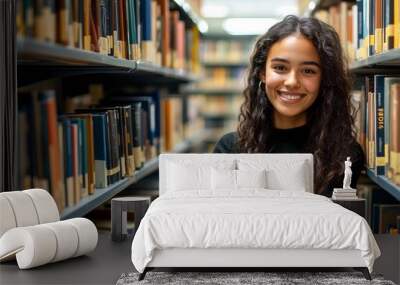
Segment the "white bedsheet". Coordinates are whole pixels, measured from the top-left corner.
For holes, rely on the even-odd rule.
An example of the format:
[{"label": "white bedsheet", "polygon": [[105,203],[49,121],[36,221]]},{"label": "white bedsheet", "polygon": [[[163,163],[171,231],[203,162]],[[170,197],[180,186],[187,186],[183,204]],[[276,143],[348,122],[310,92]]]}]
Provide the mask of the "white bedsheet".
[{"label": "white bedsheet", "polygon": [[134,238],[132,246],[132,261],[136,269],[141,273],[151,260],[155,249],[174,248],[243,248],[342,249],[359,249],[371,273],[374,261],[380,255],[380,251],[367,222],[360,216],[332,202],[326,197],[305,192],[252,189],[238,191],[222,193],[217,197],[204,193],[200,194],[196,191],[189,191],[165,194],[154,201],[142,221]]}]

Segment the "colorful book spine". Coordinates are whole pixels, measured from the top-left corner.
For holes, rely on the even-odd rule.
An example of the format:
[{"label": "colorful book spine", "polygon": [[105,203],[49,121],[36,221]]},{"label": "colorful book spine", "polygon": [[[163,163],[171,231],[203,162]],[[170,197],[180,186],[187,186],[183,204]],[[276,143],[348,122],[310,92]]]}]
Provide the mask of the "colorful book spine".
[{"label": "colorful book spine", "polygon": [[62,120],[64,135],[64,148],[65,166],[64,171],[65,169],[66,201],[66,206],[69,207],[73,206],[74,202],[74,187],[73,164],[73,159],[72,140],[72,136],[71,123],[67,118]]},{"label": "colorful book spine", "polygon": [[384,139],[385,133],[385,127],[384,114],[385,110],[384,101],[384,83],[385,75],[374,75],[375,95],[375,115],[376,113],[375,124],[376,128],[375,130],[376,144],[375,142],[376,151],[375,160],[376,158],[375,166],[375,170],[377,175],[384,175],[385,173],[386,158],[385,155],[385,143]]},{"label": "colorful book spine", "polygon": [[108,186],[107,171],[107,146],[108,144],[106,128],[107,128],[106,121],[106,114],[93,114],[93,132],[94,140],[93,138],[94,146],[95,172],[95,184],[96,188],[105,188]]}]

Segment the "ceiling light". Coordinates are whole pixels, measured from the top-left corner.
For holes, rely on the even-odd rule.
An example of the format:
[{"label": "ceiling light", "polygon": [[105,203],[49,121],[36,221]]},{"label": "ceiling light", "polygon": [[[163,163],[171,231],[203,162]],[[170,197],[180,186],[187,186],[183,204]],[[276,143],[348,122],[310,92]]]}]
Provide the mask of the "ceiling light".
[{"label": "ceiling light", "polygon": [[315,6],[316,8],[316,3],[314,1],[310,1],[312,2],[309,2],[308,6],[309,10],[314,10]]},{"label": "ceiling light", "polygon": [[297,15],[298,13],[298,7],[294,5],[292,6],[283,6],[279,8],[278,7],[278,12],[277,14],[284,17],[284,16],[289,15]]},{"label": "ceiling light", "polygon": [[272,18],[227,18],[222,24],[224,30],[228,33],[232,35],[259,35],[264,33],[273,25],[278,22],[278,19]]},{"label": "ceiling light", "polygon": [[208,30],[208,25],[206,21],[202,20],[200,20],[198,24],[198,28],[201,33],[206,33]]},{"label": "ceiling light", "polygon": [[223,18],[227,16],[229,11],[229,9],[228,7],[224,5],[212,4],[204,4],[202,7],[201,12],[203,17],[210,18]]}]

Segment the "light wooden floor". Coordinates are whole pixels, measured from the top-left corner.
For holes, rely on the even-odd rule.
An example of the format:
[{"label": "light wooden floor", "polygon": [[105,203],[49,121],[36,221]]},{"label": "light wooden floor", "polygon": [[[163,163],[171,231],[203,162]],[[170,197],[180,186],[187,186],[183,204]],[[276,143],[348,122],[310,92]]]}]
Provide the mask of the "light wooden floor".
[{"label": "light wooden floor", "polygon": [[130,258],[131,246],[131,239],[120,243],[112,242],[109,232],[100,232],[98,244],[96,250],[86,256],[83,256],[27,270],[19,270],[16,262],[9,262],[0,264],[0,285],[17,284],[115,284],[122,273],[135,271]]}]

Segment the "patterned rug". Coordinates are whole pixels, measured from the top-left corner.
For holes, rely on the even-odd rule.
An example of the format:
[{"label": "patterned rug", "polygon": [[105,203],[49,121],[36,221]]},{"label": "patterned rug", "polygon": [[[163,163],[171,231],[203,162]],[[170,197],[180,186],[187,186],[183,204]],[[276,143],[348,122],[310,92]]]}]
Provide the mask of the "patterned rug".
[{"label": "patterned rug", "polygon": [[197,284],[229,285],[260,284],[285,284],[283,285],[305,284],[344,285],[363,284],[396,285],[392,281],[384,280],[382,276],[372,274],[373,281],[366,280],[361,272],[159,272],[150,271],[146,275],[144,280],[138,281],[139,273],[132,273],[122,274],[116,285],[151,284],[155,284],[159,285],[168,284],[176,285]]}]

